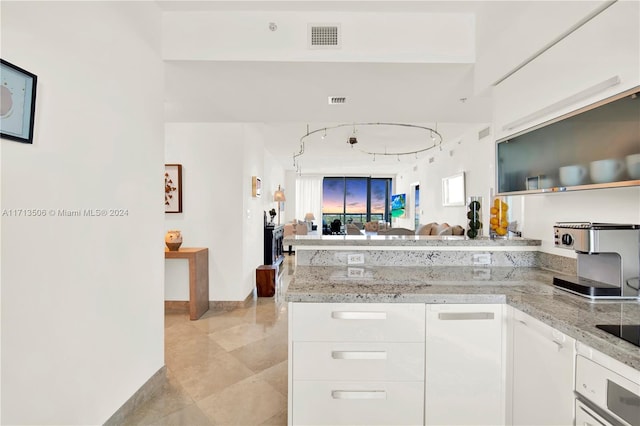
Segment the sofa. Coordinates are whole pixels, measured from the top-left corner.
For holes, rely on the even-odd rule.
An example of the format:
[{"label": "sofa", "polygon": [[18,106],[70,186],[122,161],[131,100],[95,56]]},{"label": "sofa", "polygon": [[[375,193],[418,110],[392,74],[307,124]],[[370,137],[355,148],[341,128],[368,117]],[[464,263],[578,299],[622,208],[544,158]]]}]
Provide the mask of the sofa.
[{"label": "sofa", "polygon": [[[284,238],[290,237],[294,237],[297,235],[308,235],[308,227],[305,222],[297,221],[293,221],[284,225],[283,234]],[[289,245],[288,252],[290,254],[292,254],[292,247],[293,246]]]},{"label": "sofa", "polygon": [[388,229],[392,229],[388,226],[386,222],[378,221],[369,221],[371,222],[366,222],[364,225],[364,230],[367,232],[376,232],[383,231]]},{"label": "sofa", "polygon": [[414,231],[410,229],[399,227],[395,227],[397,228],[391,228],[383,229],[378,231],[378,235],[411,235],[411,236],[415,235]]},{"label": "sofa", "polygon": [[434,222],[420,226],[415,232],[415,235],[434,235],[438,236],[449,235],[453,235],[464,236],[465,230],[462,226],[458,225],[451,226],[447,223],[439,224]]},{"label": "sofa", "polygon": [[362,235],[362,233],[357,225],[352,223],[348,223],[345,228],[346,234],[347,235]]}]

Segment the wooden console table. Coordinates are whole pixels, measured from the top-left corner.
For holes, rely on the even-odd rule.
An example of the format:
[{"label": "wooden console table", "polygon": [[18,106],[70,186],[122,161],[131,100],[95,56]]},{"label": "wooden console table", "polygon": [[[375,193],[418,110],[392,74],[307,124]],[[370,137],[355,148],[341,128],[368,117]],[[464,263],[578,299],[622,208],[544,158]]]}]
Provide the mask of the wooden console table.
[{"label": "wooden console table", "polygon": [[165,248],[165,259],[188,259],[189,263],[189,306],[190,320],[198,320],[209,308],[209,284],[208,261],[208,248],[181,248],[177,251],[170,251]]}]

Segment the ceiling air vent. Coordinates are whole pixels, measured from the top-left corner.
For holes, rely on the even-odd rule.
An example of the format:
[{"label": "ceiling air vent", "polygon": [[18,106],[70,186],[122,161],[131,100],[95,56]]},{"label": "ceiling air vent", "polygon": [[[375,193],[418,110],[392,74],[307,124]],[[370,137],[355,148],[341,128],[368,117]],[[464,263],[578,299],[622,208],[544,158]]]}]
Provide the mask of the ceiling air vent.
[{"label": "ceiling air vent", "polygon": [[490,127],[485,128],[478,132],[478,139],[481,139],[485,137],[490,135]]},{"label": "ceiling air vent", "polygon": [[322,48],[329,49],[341,48],[340,33],[340,24],[309,24],[308,29],[308,34],[309,48],[316,49]]},{"label": "ceiling air vent", "polygon": [[346,103],[346,97],[343,97],[332,96],[328,97],[328,103],[329,105],[344,104]]}]

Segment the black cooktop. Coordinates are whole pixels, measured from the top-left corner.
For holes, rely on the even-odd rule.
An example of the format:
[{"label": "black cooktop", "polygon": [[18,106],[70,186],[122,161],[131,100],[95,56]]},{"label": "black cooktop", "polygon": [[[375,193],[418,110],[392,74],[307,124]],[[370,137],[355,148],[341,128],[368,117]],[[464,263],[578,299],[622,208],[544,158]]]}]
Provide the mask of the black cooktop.
[{"label": "black cooktop", "polygon": [[635,345],[636,346],[640,347],[640,325],[596,325],[596,327],[616,336]]}]

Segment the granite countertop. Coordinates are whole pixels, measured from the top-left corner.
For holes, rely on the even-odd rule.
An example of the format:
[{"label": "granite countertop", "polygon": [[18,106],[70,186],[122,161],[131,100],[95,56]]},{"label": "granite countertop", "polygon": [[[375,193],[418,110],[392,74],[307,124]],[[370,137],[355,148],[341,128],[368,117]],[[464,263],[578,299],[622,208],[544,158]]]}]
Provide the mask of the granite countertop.
[{"label": "granite countertop", "polygon": [[286,301],[293,302],[365,303],[505,303],[524,312],[575,339],[640,371],[640,348],[596,328],[597,324],[640,324],[640,301],[593,301],[555,288],[552,284],[553,272],[537,268],[440,266],[430,267],[399,266],[393,267],[297,266],[293,278],[286,291]]},{"label": "granite countertop", "polygon": [[407,236],[395,235],[310,235],[290,236],[284,237],[283,245],[304,246],[391,246],[416,247],[501,247],[528,246],[537,247],[541,245],[540,240],[517,237],[492,239],[488,237],[469,239],[463,236],[429,236],[411,235]]}]

